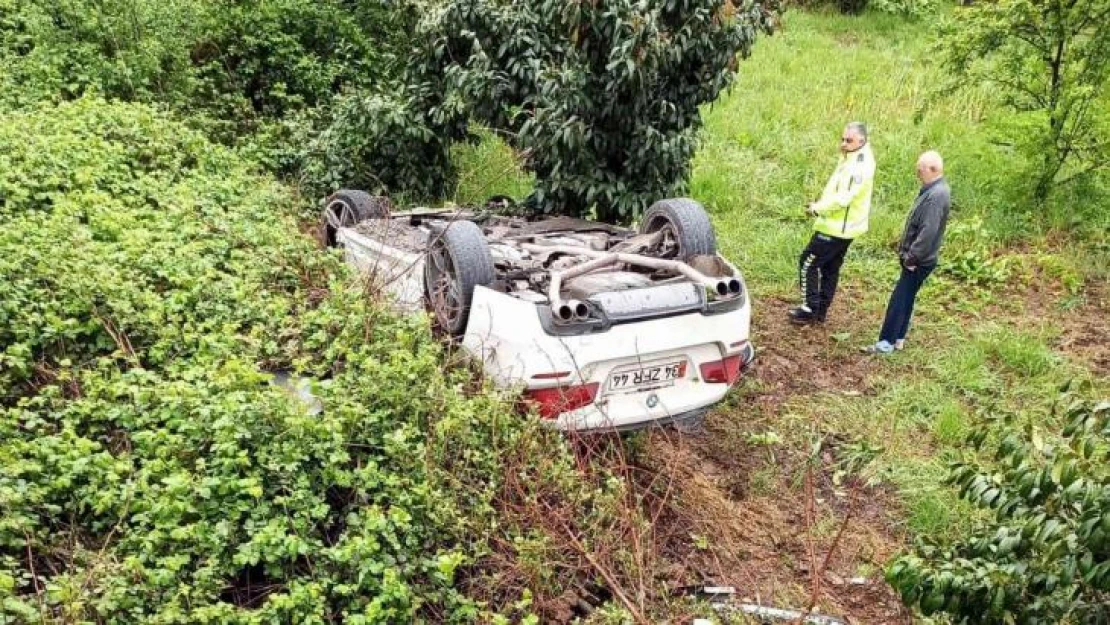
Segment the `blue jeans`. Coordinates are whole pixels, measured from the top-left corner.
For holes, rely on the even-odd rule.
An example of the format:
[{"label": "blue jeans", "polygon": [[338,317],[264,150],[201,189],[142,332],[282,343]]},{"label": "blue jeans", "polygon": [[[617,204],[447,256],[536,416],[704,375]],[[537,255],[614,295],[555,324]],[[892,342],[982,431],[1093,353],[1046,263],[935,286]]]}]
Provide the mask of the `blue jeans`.
[{"label": "blue jeans", "polygon": [[903,267],[897,283],[892,293],[887,307],[884,321],[880,333],[879,340],[892,344],[899,340],[904,339],[908,331],[913,311],[916,296],[926,279],[935,268],[935,264],[931,266],[919,266],[914,271],[910,271]]}]

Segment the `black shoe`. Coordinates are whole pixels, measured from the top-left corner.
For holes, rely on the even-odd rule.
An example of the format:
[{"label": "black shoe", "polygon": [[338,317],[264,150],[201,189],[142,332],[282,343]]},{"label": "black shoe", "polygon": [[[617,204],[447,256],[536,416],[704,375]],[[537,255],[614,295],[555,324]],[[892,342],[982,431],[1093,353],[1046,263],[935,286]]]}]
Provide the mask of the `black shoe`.
[{"label": "black shoe", "polygon": [[819,323],[824,321],[823,315],[814,312],[800,307],[790,309],[788,313],[791,322],[800,325],[807,325]]}]

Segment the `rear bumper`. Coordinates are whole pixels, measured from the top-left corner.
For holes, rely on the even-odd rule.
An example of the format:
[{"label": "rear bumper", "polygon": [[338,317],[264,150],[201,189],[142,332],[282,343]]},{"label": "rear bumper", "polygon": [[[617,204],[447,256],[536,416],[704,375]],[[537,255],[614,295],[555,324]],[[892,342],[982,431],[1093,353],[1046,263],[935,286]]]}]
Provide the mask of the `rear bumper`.
[{"label": "rear bumper", "polygon": [[[665,426],[704,415],[717,403],[725,397],[733,385],[717,384],[723,388],[718,398],[706,405],[674,413],[665,413],[660,416],[646,411],[641,419],[615,421],[607,416],[603,408],[596,403],[578,410],[561,414],[557,420],[549,422],[556,429],[581,433],[626,432]],[[747,342],[741,354],[741,377],[749,372],[754,362],[756,354],[755,348]]]},{"label": "rear bumper", "polygon": [[[739,359],[742,368],[749,366],[755,355],[749,342],[750,298],[734,310],[712,314],[696,312],[614,325],[604,332],[569,336],[554,336],[546,332],[536,312],[536,305],[479,286],[476,290],[462,347],[482,363],[485,374],[501,387],[537,390],[596,384],[600,387],[592,403],[560,414],[548,423],[561,430],[585,431],[634,429],[678,420],[716,404],[728,394],[730,383],[702,381],[701,365],[728,359]],[[612,374],[652,363],[681,362],[686,362],[686,376],[673,383],[653,389],[606,390]]]}]

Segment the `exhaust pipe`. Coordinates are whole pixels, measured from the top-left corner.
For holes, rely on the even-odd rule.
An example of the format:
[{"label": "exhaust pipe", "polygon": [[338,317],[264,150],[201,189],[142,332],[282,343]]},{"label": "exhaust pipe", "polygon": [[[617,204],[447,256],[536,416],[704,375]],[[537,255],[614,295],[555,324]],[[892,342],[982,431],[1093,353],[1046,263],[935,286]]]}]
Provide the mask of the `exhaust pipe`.
[{"label": "exhaust pipe", "polygon": [[552,311],[556,320],[564,323],[572,321],[586,321],[589,317],[589,308],[585,303],[578,300],[566,300],[553,307]]},{"label": "exhaust pipe", "polygon": [[574,306],[572,306],[572,302],[563,302],[553,308],[553,313],[556,320],[563,322],[569,322],[574,318],[575,310]]},{"label": "exhaust pipe", "polygon": [[585,321],[589,319],[589,306],[584,302],[576,300],[567,300],[552,306],[552,313],[555,317],[556,321],[567,323],[573,321]]},{"label": "exhaust pipe", "polygon": [[571,304],[574,309],[574,317],[576,321],[586,321],[589,317],[589,307],[584,302],[572,300]]},{"label": "exhaust pipe", "polygon": [[726,280],[720,280],[713,286],[718,296],[723,297],[735,296],[741,292],[741,284],[739,280],[735,278],[731,278]]}]

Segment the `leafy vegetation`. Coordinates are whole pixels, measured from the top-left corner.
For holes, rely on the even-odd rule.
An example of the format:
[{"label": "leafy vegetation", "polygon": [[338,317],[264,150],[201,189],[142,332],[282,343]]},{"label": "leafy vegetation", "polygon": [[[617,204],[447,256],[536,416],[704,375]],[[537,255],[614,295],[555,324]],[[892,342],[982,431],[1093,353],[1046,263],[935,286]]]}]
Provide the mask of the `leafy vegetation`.
[{"label": "leafy vegetation", "polygon": [[[1106,559],[1089,523],[1095,496],[1082,519],[1058,504],[1105,481],[1104,429],[1065,429],[1065,415],[1044,416],[1059,384],[1074,377],[1095,383],[1080,394],[1082,413],[1104,420],[1105,381],[1097,352],[1100,286],[1107,278],[1107,177],[1097,170],[1057,189],[1042,207],[1028,200],[1025,176],[1042,155],[997,144],[997,132],[1020,119],[992,89],[971,87],[938,102],[929,96],[942,77],[919,25],[874,10],[857,17],[792,11],[780,36],[763,40],[718,103],[700,111],[704,129],[679,133],[699,146],[688,189],[712,210],[722,251],[742,267],[761,311],[754,338],[767,365],[708,420],[703,456],[650,456],[662,447],[651,436],[587,446],[544,433],[457,366],[418,319],[400,319],[382,308],[339,262],[300,233],[313,196],[344,180],[410,197],[444,195],[470,203],[501,192],[519,198],[537,185],[521,129],[537,110],[521,105],[482,127],[466,127],[476,97],[455,87],[516,84],[492,47],[455,70],[426,56],[402,69],[416,20],[408,3],[275,3],[0,2],[0,511],[0,621],[222,622],[566,621],[583,586],[603,597],[592,622],[677,621],[690,617],[667,594],[685,540],[709,561],[749,555],[722,541],[759,499],[706,509],[711,526],[672,525],[682,505],[653,509],[670,489],[662,464],[694,468],[682,496],[694,502],[718,481],[775,499],[773,513],[799,499],[804,465],[831,484],[813,535],[837,536],[840,492],[857,490],[881,507],[875,517],[854,517],[872,544],[893,528],[927,540],[895,575],[916,607],[931,601],[946,571],[936,554],[986,547],[953,575],[968,583],[943,598],[968,606],[1003,589],[997,615],[1057,615],[1101,591],[1082,554]],[[879,167],[872,231],[853,247],[828,333],[781,333],[771,318],[795,296],[794,262],[809,228],[800,210],[831,168],[837,130],[850,118],[871,123]],[[915,189],[912,162],[928,146],[944,153],[957,199],[941,268],[923,292],[908,349],[888,361],[861,361],[854,347],[873,338],[896,266],[889,253]],[[1059,461],[1083,475],[1033,502],[1019,487],[983,509],[982,479],[1015,484],[1052,475]],[[487,7],[493,15],[461,16],[501,28],[474,37],[489,42],[510,18],[557,39],[544,7]],[[775,599],[794,606],[808,601],[809,588],[796,588],[791,552],[766,559]],[[848,536],[835,560],[839,575],[874,575],[893,551],[848,551]],[[942,484],[946,460],[974,430],[983,453],[1011,445],[1001,459],[968,453],[954,486]],[[278,383],[289,376],[309,378],[324,411],[307,408]],[[1038,520],[1043,507],[1045,525],[1002,558],[995,529],[1031,528]],[[577,40],[604,48],[616,40],[620,14]],[[1061,538],[1076,549],[1076,574],[1049,557]],[[583,79],[582,55],[568,71],[543,76],[545,86]],[[657,76],[633,57],[634,72],[598,68],[597,77]],[[983,437],[971,414],[1004,414]],[[720,458],[744,460],[723,475],[702,474]],[[558,92],[551,123],[579,101]],[[773,514],[738,531],[764,537]],[[784,360],[789,368],[785,391],[773,383]],[[259,172],[289,174],[299,190]],[[795,524],[770,543],[797,539]],[[421,27],[433,29],[444,14],[432,13]],[[1014,448],[1030,450],[1015,467]]]},{"label": "leafy vegetation", "polygon": [[165,104],[208,125],[224,139],[256,128],[263,122],[327,102],[344,86],[361,86],[386,80],[396,72],[396,55],[407,43],[406,31],[416,19],[413,7],[407,3],[286,0],[265,3],[188,0],[168,4],[149,0],[67,0],[63,2],[3,0],[0,4],[0,58],[6,66],[3,99],[28,104],[42,99],[69,100],[91,92],[107,98]]},{"label": "leafy vegetation", "polygon": [[451,146],[466,134],[466,118],[452,117],[446,124],[436,124],[425,111],[427,102],[405,89],[398,93],[375,94],[366,90],[353,91],[339,96],[332,107],[321,114],[324,119],[300,127],[293,140],[301,145],[293,149],[297,176],[303,190],[315,197],[322,197],[339,188],[356,188],[393,196],[397,199],[428,200],[448,196],[455,186],[457,173],[451,158]]},{"label": "leafy vegetation", "polygon": [[526,3],[452,2],[437,10],[425,23],[431,61],[424,71],[440,80],[448,101],[461,101],[470,117],[507,134],[513,146],[525,154],[524,167],[536,174],[536,187],[528,202],[536,210],[574,215],[594,214],[604,221],[631,221],[657,199],[676,195],[685,185],[701,122],[699,106],[714,101],[736,72],[736,56],[748,56],[758,31],[771,31],[776,6],[770,2],[734,3],[730,0],[710,0],[699,2],[620,2],[603,4],[551,2]]},{"label": "leafy vegetation", "polygon": [[1060,439],[1053,436],[1042,419],[1022,422],[1008,414],[988,420],[968,437],[969,449],[988,455],[982,460],[971,454],[953,465],[948,479],[967,501],[990,512],[990,517],[952,545],[922,544],[913,555],[904,556],[890,566],[889,579],[908,603],[919,606],[924,614],[946,612],[962,623],[1014,623],[1098,622],[1108,616],[1107,595],[1110,585],[1110,405],[1093,403],[1065,394],[1060,417],[1065,423]]},{"label": "leafy vegetation", "polygon": [[[441,351],[420,319],[401,319],[377,307],[356,283],[348,282],[338,259],[317,250],[298,230],[290,191],[256,174],[233,153],[145,106],[86,99],[7,115],[0,126],[0,198],[0,387],[0,620],[215,622],[386,622],[478,618],[482,607],[460,593],[455,573],[480,559],[498,522],[493,509],[502,457],[522,445],[538,445],[537,434],[493,394],[467,395],[472,380],[466,370],[443,372]],[[324,411],[315,415],[275,383],[274,371],[313,376]],[[548,446],[551,476],[568,469],[555,439]]]}]

